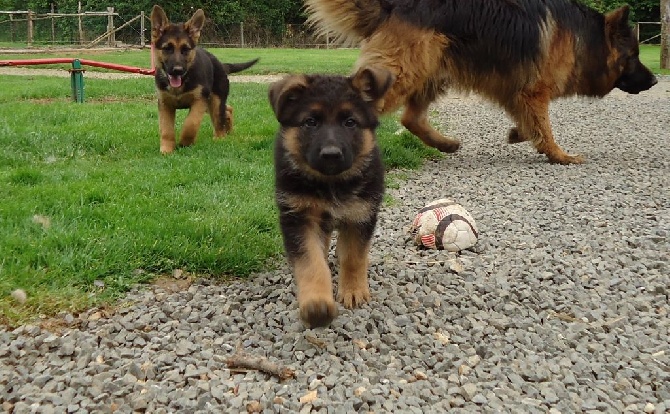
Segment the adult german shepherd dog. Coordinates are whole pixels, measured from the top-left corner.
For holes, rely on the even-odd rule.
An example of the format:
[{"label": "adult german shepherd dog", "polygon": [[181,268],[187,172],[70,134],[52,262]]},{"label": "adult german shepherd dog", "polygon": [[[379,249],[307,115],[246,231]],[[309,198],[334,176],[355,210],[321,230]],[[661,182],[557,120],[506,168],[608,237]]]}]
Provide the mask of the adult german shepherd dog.
[{"label": "adult german shepherd dog", "polygon": [[363,69],[351,77],[316,75],[293,75],[274,83],[269,90],[269,99],[280,126],[275,143],[275,185],[280,224],[286,253],[295,275],[300,317],[310,327],[326,326],[337,316],[338,309],[333,296],[333,287],[327,258],[333,230],[338,230],[336,251],[340,266],[337,299],[347,308],[353,308],[370,300],[367,272],[370,245],[384,191],[384,169],[375,134],[378,118],[375,108],[392,82],[392,75],[386,69]]},{"label": "adult german shepherd dog", "polygon": [[455,152],[460,146],[459,141],[443,136],[428,124],[427,111],[429,104],[449,88],[467,92],[474,91],[501,105],[517,124],[508,134],[509,143],[529,141],[553,163],[569,164],[583,162],[583,157],[567,154],[557,145],[552,134],[548,110],[550,101],[556,98],[574,95],[603,97],[616,87],[633,95],[648,89],[658,82],[653,74],[639,61],[637,40],[628,24],[629,8],[625,6],[604,15],[572,0],[305,0],[310,22],[325,32],[334,32],[350,43],[362,41],[357,67],[384,66],[394,74],[396,81],[377,109],[382,113],[388,113],[404,105],[402,124],[426,144],[444,152]]},{"label": "adult german shepherd dog", "polygon": [[160,138],[160,153],[171,153],[175,148],[175,118],[176,110],[189,108],[189,112],[182,128],[179,146],[189,146],[194,143],[204,114],[209,112],[214,128],[216,138],[224,137],[232,128],[233,120],[233,109],[226,104],[229,91],[228,74],[241,71],[256,63],[258,59],[243,63],[233,64],[222,64],[212,54],[197,46],[201,31],[205,21],[204,11],[199,8],[186,23],[180,24],[170,23],[163,9],[159,5],[154,5],[151,14],[152,42],[155,66],[155,81],[158,98]]}]

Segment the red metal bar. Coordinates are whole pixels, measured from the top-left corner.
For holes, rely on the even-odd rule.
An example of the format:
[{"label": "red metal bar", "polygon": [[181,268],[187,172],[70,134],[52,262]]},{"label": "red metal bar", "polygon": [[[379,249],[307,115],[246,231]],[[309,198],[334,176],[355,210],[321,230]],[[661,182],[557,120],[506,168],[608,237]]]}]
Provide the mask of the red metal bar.
[{"label": "red metal bar", "polygon": [[[155,73],[155,69],[148,69],[129,66],[83,59],[78,59],[81,63],[83,65],[98,67],[120,71],[148,75],[152,75]],[[77,58],[44,58],[40,59],[10,60],[0,60],[0,66],[36,65],[51,64],[71,63]]]}]

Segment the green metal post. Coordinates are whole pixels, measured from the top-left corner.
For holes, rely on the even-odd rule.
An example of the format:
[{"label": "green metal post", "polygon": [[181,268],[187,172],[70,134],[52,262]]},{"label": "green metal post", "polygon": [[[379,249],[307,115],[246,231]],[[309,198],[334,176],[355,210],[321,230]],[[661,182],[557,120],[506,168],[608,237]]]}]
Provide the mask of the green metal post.
[{"label": "green metal post", "polygon": [[79,59],[75,59],[72,63],[72,69],[70,70],[71,78],[71,82],[72,96],[74,101],[78,103],[84,103],[84,84],[83,69],[81,63]]}]

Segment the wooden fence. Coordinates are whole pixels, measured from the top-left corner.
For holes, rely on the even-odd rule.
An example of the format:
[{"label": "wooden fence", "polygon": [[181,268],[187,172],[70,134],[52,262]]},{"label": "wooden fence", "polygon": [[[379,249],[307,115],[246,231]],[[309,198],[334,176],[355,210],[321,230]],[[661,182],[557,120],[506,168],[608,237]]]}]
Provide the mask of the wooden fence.
[{"label": "wooden fence", "polygon": [[[36,44],[53,46],[62,45],[88,48],[97,46],[118,47],[138,46],[143,47],[148,46],[150,33],[146,33],[150,28],[150,18],[143,12],[127,21],[117,13],[113,7],[108,7],[106,11],[82,11],[80,2],[78,13],[57,13],[53,12],[40,14],[30,10],[22,11],[0,11],[0,41],[14,45],[21,44],[31,47]],[[279,37],[270,33],[268,29],[255,24],[242,22],[224,27],[207,22],[199,42],[205,46],[230,47],[294,47],[329,48],[333,46],[328,36],[316,36],[310,28],[303,24],[287,24],[283,34]],[[100,23],[89,25],[98,29],[87,30],[85,22],[95,18],[106,18],[107,23],[105,32],[100,33]]]},{"label": "wooden fence", "polygon": [[[51,44],[63,43],[62,37],[57,35],[56,26],[56,19],[67,18],[77,18],[77,24],[78,44],[87,47],[97,46],[104,41],[108,47],[116,47],[116,33],[139,20],[140,28],[138,42],[139,46],[145,46],[146,41],[144,36],[145,28],[145,19],[144,12],[124,23],[116,28],[114,18],[120,16],[115,12],[113,7],[108,7],[106,11],[101,12],[81,11],[81,3],[79,3],[79,11],[76,13],[57,13],[53,12],[41,14],[36,13],[30,10],[24,11],[0,11],[0,16],[7,16],[9,19],[1,23],[7,24],[10,28],[5,32],[9,34],[9,38],[4,41],[20,43],[25,42],[28,46],[32,46],[35,42],[35,23],[42,21],[49,21],[51,24],[51,40],[46,42]],[[83,26],[83,17],[107,17],[107,31],[91,41],[87,41]],[[23,38],[17,29],[17,25],[22,23],[25,24],[26,29]],[[44,42],[43,35],[39,41]],[[71,39],[65,43],[72,43]]]}]

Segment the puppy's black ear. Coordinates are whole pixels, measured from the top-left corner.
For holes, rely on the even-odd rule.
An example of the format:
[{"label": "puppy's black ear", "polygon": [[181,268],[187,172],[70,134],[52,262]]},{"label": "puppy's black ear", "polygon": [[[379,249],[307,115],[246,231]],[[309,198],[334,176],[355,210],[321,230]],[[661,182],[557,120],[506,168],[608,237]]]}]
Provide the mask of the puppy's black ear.
[{"label": "puppy's black ear", "polygon": [[291,105],[301,98],[308,85],[308,79],[303,75],[292,75],[284,78],[271,84],[269,88],[269,100],[278,122],[283,123],[286,121],[284,116]]},{"label": "puppy's black ear", "polygon": [[392,84],[394,80],[393,74],[386,68],[379,66],[369,66],[367,67],[362,67],[350,78],[353,86],[357,89],[364,100],[368,102],[376,102],[383,98],[384,95]]},{"label": "puppy's black ear", "polygon": [[185,30],[189,33],[189,37],[195,42],[193,43],[198,43],[201,31],[205,23],[205,15],[203,9],[198,9],[194,14],[184,25]]},{"label": "puppy's black ear", "polygon": [[152,42],[155,43],[160,37],[165,27],[169,24],[169,20],[163,9],[158,5],[154,5],[152,9],[150,18],[151,22],[152,36]]}]

